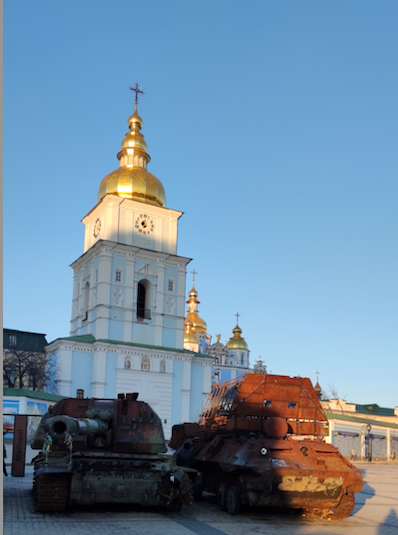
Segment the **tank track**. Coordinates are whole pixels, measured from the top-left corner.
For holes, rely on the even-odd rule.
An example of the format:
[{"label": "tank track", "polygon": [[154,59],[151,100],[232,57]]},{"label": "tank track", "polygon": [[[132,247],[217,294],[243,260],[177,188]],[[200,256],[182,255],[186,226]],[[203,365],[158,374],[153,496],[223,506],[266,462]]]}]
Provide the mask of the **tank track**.
[{"label": "tank track", "polygon": [[34,475],[34,483],[33,490],[35,509],[39,512],[61,512],[66,509],[68,500],[69,484],[70,474],[42,474],[38,476]]}]

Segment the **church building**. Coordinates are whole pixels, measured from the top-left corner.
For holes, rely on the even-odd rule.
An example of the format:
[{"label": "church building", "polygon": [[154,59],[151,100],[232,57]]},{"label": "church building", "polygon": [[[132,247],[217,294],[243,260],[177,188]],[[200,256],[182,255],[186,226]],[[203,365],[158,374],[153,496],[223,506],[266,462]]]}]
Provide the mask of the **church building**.
[{"label": "church building", "polygon": [[[129,132],[125,135],[118,153],[119,167],[103,178],[99,185],[98,202],[82,220],[85,226],[84,252],[71,266],[74,273],[70,337],[57,339],[47,346],[47,351],[57,363],[57,394],[65,396],[75,397],[77,389],[84,389],[84,397],[113,398],[119,393],[138,392],[141,399],[149,403],[162,419],[166,437],[170,437],[172,425],[186,421],[197,421],[215,377],[215,372],[219,365],[228,366],[230,361],[218,362],[204,321],[197,313],[198,295],[194,287],[189,293],[188,310],[185,317],[186,268],[191,259],[177,254],[178,222],[183,213],[165,206],[165,192],[162,182],[147,170],[150,159],[144,137],[141,132],[142,120],[137,111],[137,97],[140,90],[136,84],[135,112],[128,120]],[[241,329],[237,326],[230,342],[235,345],[233,367],[244,373],[249,365],[247,344],[240,337]]]}]

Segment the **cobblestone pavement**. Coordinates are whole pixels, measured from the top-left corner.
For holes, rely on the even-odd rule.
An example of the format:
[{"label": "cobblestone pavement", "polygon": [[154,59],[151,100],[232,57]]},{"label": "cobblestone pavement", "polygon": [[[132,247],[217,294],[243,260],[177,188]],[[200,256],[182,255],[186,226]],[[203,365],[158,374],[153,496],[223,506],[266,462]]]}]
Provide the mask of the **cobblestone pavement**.
[{"label": "cobblestone pavement", "polygon": [[28,466],[24,478],[3,477],[3,495],[4,515],[3,526],[5,535],[91,535],[95,534],[108,535],[132,534],[139,535],[263,535],[398,535],[398,464],[375,464],[357,463],[364,476],[365,484],[363,490],[356,498],[356,504],[353,514],[347,519],[335,522],[317,521],[307,519],[294,512],[279,514],[262,510],[245,509],[239,516],[233,516],[219,511],[212,495],[205,495],[203,502],[196,502],[190,507],[185,507],[181,513],[167,513],[152,509],[146,510],[139,507],[102,506],[90,507],[76,507],[67,513],[57,514],[44,514],[34,512],[31,490],[32,486],[32,467]]}]

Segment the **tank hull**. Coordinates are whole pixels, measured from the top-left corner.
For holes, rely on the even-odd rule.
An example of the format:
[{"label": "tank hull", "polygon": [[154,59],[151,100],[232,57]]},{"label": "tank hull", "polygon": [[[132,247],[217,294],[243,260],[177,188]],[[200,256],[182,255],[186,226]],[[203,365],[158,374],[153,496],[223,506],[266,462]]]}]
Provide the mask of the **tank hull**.
[{"label": "tank hull", "polygon": [[343,518],[350,515],[355,503],[354,494],[362,489],[363,481],[360,472],[343,457],[333,446],[320,441],[272,440],[261,438],[222,438],[218,435],[196,453],[197,467],[202,474],[202,484],[204,490],[217,494],[222,484],[227,488],[236,487],[239,491],[240,503],[255,507],[277,507],[301,509],[312,515],[327,518]]},{"label": "tank hull", "polygon": [[191,504],[193,484],[197,476],[197,470],[181,468],[176,465],[174,456],[168,454],[160,418],[147,403],[137,400],[138,394],[118,394],[118,399],[70,398],[62,400],[55,405],[43,416],[31,447],[43,450],[34,460],[34,484],[33,489],[35,508],[39,511],[63,511],[70,506],[103,503],[135,504],[166,507],[172,510],[179,510],[183,503]]},{"label": "tank hull", "polygon": [[[160,459],[153,456],[136,456],[136,458],[129,458],[112,455],[104,456],[92,456],[88,454],[83,458],[79,455],[73,456],[71,465],[69,457],[60,457],[50,456],[45,462],[45,457],[41,455],[36,458],[34,476],[34,498],[37,511],[62,511],[73,505],[89,505],[100,503],[138,504],[144,506],[170,507],[173,502],[183,501],[182,488],[189,493],[192,483],[187,470],[176,468],[172,459]],[[196,471],[191,471],[192,478],[196,477]]]},{"label": "tank hull", "polygon": [[331,519],[345,518],[350,515],[355,504],[354,494],[361,491],[363,480],[360,471],[347,461],[333,445],[324,442],[323,438],[328,432],[328,421],[311,381],[307,378],[260,374],[246,374],[234,380],[214,385],[198,423],[190,423],[174,426],[170,446],[179,452],[187,441],[195,456],[197,469],[202,473],[202,489],[216,494],[220,508],[237,515],[241,505],[300,509],[311,515]]}]

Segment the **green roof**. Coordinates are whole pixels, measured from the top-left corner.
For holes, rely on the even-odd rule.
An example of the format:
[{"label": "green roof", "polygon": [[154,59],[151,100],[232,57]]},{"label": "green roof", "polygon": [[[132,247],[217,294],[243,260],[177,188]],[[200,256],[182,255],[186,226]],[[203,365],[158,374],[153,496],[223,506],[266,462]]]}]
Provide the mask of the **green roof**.
[{"label": "green roof", "polygon": [[394,409],[381,407],[377,404],[369,404],[367,405],[356,405],[356,409],[357,413],[370,414],[374,415],[389,416],[395,416]]},{"label": "green roof", "polygon": [[342,420],[359,423],[375,425],[375,426],[388,427],[398,429],[398,423],[387,422],[380,420],[373,420],[375,419],[357,417],[352,415],[344,414],[340,414],[332,412],[325,411],[326,416],[328,420],[334,420],[332,419]]},{"label": "green roof", "polygon": [[115,340],[103,339],[96,339],[92,334],[82,335],[69,337],[61,338],[57,340],[66,340],[93,344],[91,343],[97,342],[113,344],[118,345],[122,345],[134,347],[139,347],[180,353],[213,359],[215,358],[207,354],[193,352],[188,350],[168,347],[162,346],[158,346],[147,344],[143,344],[131,342],[127,342]]},{"label": "green roof", "polygon": [[74,341],[87,343],[91,343],[95,342],[95,338],[92,334],[88,334],[86,335],[82,335],[69,337],[61,338],[63,340],[69,340]]},{"label": "green roof", "polygon": [[[45,334],[21,331],[3,328],[3,349],[27,351],[28,352],[44,352],[44,348],[48,343],[45,337]],[[16,344],[10,344],[10,336],[14,336]]]},{"label": "green roof", "polygon": [[56,402],[66,398],[64,396],[37,391],[28,390],[26,389],[13,388],[3,387],[3,398],[6,396],[23,396],[46,401],[54,401]]}]

